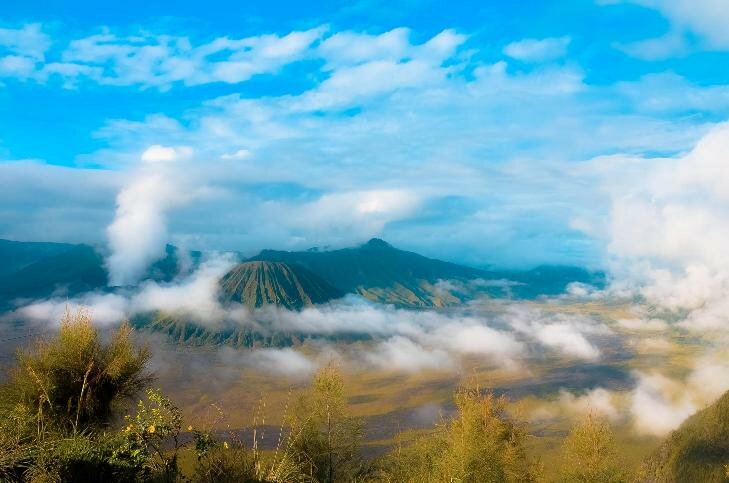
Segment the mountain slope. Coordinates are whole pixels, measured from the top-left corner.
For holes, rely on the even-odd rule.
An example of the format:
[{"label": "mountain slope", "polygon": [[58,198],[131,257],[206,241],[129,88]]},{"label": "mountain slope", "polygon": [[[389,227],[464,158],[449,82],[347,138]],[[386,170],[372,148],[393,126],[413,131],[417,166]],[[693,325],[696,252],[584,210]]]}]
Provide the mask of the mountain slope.
[{"label": "mountain slope", "polygon": [[[108,290],[108,275],[102,253],[91,245],[37,242],[18,242],[0,239],[0,311],[12,308],[18,303],[55,296],[62,297],[71,297],[87,291]],[[172,245],[166,245],[165,256],[150,266],[144,279],[165,282],[173,280],[184,266],[194,269],[199,263],[203,253],[195,251],[184,252]]]},{"label": "mountain slope", "polygon": [[63,252],[70,250],[74,245],[63,243],[39,242],[22,242],[0,239],[0,277],[16,272],[29,265],[49,256],[57,255]]},{"label": "mountain slope", "polygon": [[67,249],[43,257],[15,271],[0,278],[0,305],[15,299],[38,299],[53,296],[72,296],[76,294],[106,286],[107,280],[107,275],[103,265],[103,258],[89,245],[66,245]]},{"label": "mountain slope", "polygon": [[446,306],[458,303],[459,299],[436,286],[438,280],[471,280],[481,278],[493,278],[493,273],[429,258],[410,252],[397,249],[380,239],[373,239],[359,247],[328,251],[316,251],[294,252],[265,250],[249,260],[280,262],[300,265],[327,281],[343,293],[356,293],[374,301],[414,307]]},{"label": "mountain slope", "polygon": [[646,461],[642,470],[640,481],[683,482],[716,482],[727,481],[725,465],[729,464],[729,392],[727,392],[712,405],[690,417],[666,439],[659,449]]},{"label": "mountain slope", "polygon": [[279,262],[249,261],[238,265],[220,279],[220,297],[223,302],[237,302],[253,308],[269,304],[281,306],[290,309],[300,309],[306,306],[323,303],[341,297],[343,293],[308,270],[295,264],[287,264]]}]

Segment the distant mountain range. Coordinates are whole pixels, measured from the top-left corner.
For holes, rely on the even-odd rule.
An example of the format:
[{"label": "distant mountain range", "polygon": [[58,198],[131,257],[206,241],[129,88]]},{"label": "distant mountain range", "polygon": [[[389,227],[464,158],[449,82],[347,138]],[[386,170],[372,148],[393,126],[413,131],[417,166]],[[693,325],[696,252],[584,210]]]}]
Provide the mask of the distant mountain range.
[{"label": "distant mountain range", "polygon": [[[264,250],[235,267],[220,280],[220,298],[223,303],[237,302],[252,308],[270,304],[295,309],[330,301],[349,293],[357,294],[369,300],[410,308],[443,307],[459,304],[480,294],[502,297],[530,298],[561,293],[571,281],[599,285],[603,283],[603,275],[575,267],[540,267],[526,271],[498,271],[478,269],[425,257],[415,253],[398,249],[377,238],[357,247],[326,251],[317,250],[295,251]],[[113,291],[108,285],[108,276],[101,253],[92,246],[56,243],[22,242],[0,240],[0,310],[7,310],[29,301],[52,297],[71,297],[90,290]],[[150,267],[144,279],[168,283],[181,273],[183,264],[193,269],[205,255],[199,251],[185,253],[168,244],[164,257]]]},{"label": "distant mountain range", "polygon": [[[104,259],[100,251],[90,245],[58,243],[9,241],[0,239],[0,312],[31,301],[53,297],[72,297],[91,290],[109,291],[108,282],[108,274],[104,264]],[[167,245],[164,257],[153,264],[148,270],[145,279],[167,282],[171,281],[180,273],[181,261],[180,251],[172,245]],[[185,258],[192,265],[196,264],[202,256],[201,252],[194,251],[187,253]]]}]

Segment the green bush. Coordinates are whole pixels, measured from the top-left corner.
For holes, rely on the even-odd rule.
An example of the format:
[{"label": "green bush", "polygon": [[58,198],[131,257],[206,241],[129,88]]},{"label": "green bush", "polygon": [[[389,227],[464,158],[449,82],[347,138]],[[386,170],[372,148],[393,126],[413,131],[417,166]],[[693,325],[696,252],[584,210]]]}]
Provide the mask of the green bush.
[{"label": "green bush", "polygon": [[284,456],[290,464],[301,469],[303,473],[313,480],[322,482],[345,481],[354,478],[363,471],[363,462],[360,455],[360,445],[362,437],[362,421],[349,416],[342,377],[338,370],[333,364],[329,364],[316,374],[310,390],[300,398],[292,414],[287,417],[290,433]]},{"label": "green bush", "polygon": [[[179,439],[182,423],[180,411],[169,398],[163,395],[157,390],[147,388],[146,395],[146,401],[142,400],[138,402],[136,414],[125,416],[126,425],[121,431],[115,442],[115,447],[111,456],[111,461],[134,468],[137,473],[137,477],[147,480],[176,481],[179,475],[178,460],[178,454],[180,447]],[[172,448],[165,448],[164,444],[171,441]]]},{"label": "green bush", "polygon": [[16,365],[10,369],[8,381],[0,390],[0,481],[123,481],[135,477],[135,468],[127,462],[115,461],[112,457],[120,438],[106,431],[117,410],[152,379],[144,371],[150,353],[134,348],[129,327],[124,323],[105,343],[86,310],[73,313],[67,312],[62,319],[58,334],[50,339],[38,341],[31,349],[18,351]]},{"label": "green bush", "polygon": [[38,341],[32,350],[18,352],[16,366],[11,370],[9,382],[3,391],[1,404],[7,407],[21,404],[29,408],[36,414],[40,432],[46,429],[78,433],[108,424],[116,407],[134,396],[152,380],[144,371],[150,355],[146,349],[135,349],[131,339],[131,329],[125,323],[112,335],[109,343],[104,343],[88,312],[81,310],[75,313],[67,312],[62,319],[58,335],[52,339]]},{"label": "green bush", "polygon": [[590,415],[572,429],[564,443],[560,477],[560,481],[572,482],[618,483],[628,481],[624,468],[618,458],[618,453],[614,435],[609,425],[605,422]]},{"label": "green bush", "polygon": [[399,444],[382,462],[381,479],[394,482],[439,482],[446,481],[477,482],[534,481],[539,475],[539,467],[528,462],[524,449],[525,432],[522,425],[515,422],[505,413],[506,401],[489,393],[482,395],[478,387],[467,387],[458,390],[455,395],[456,415],[443,421],[428,436],[418,437],[408,445]]}]

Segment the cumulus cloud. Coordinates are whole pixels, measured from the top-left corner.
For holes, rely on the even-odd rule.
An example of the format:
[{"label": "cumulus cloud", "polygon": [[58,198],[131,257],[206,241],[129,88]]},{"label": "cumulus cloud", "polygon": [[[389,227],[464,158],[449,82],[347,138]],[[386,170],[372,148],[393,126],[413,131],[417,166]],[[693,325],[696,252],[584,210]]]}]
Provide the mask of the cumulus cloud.
[{"label": "cumulus cloud", "polygon": [[222,254],[202,263],[198,269],[188,276],[169,284],[148,281],[141,284],[138,290],[130,299],[130,310],[135,313],[157,311],[181,314],[201,323],[214,325],[229,316],[220,305],[218,299],[218,280],[238,262],[233,254]]},{"label": "cumulus cloud", "polygon": [[[126,36],[110,28],[50,49],[44,69],[49,90],[57,77],[81,90],[89,83],[156,88],[176,88],[197,83],[243,81],[251,72],[275,74],[295,61],[314,60],[300,65],[308,80],[302,89],[255,97],[237,93],[204,100],[175,117],[155,112],[143,118],[110,120],[93,134],[103,149],[77,157],[79,162],[116,170],[108,175],[121,180],[129,177],[130,159],[151,145],[194,147],[198,166],[193,171],[196,178],[215,177],[216,197],[166,211],[171,234],[194,240],[196,247],[252,252],[263,247],[301,250],[316,245],[347,246],[379,235],[409,249],[470,264],[535,265],[541,263],[594,263],[601,247],[569,222],[603,215],[603,209],[572,161],[604,152],[680,151],[704,131],[705,125],[690,115],[666,123],[665,111],[633,100],[653,91],[648,83],[619,88],[591,86],[579,65],[568,63],[538,63],[513,69],[512,60],[493,59],[483,46],[469,45],[469,35],[449,28],[424,38],[406,28],[370,33],[316,29],[277,34],[264,34],[241,39],[226,35],[203,42],[181,36],[134,29]],[[80,223],[77,210],[89,210],[89,204],[56,207],[52,201],[32,212],[51,212],[64,239],[80,232],[62,227]],[[668,89],[661,99],[679,99],[722,112],[700,86],[678,86],[678,94]],[[356,223],[335,206],[356,206],[358,198],[379,197],[381,209],[359,212]],[[18,238],[34,225],[4,214],[7,237]],[[618,112],[603,96],[618,99],[630,112]],[[329,211],[316,225],[304,223],[318,210]],[[94,230],[83,230],[100,242],[98,223]],[[585,125],[601,136],[584,135]],[[523,132],[531,133],[527,144]]]},{"label": "cumulus cloud", "polygon": [[602,324],[581,316],[558,313],[554,314],[545,313],[539,309],[515,305],[508,310],[505,322],[518,332],[525,335],[565,356],[587,360],[595,360],[600,358],[602,352],[588,338],[588,336],[602,336],[610,334],[610,330]]},{"label": "cumulus cloud", "polygon": [[301,353],[291,348],[284,348],[282,349],[258,349],[246,354],[247,363],[260,371],[277,374],[296,377],[305,377],[311,374],[317,369],[317,363]]},{"label": "cumulus cloud", "polygon": [[675,429],[689,416],[698,409],[684,391],[681,385],[659,374],[648,374],[638,373],[638,383],[632,394],[630,410],[634,421],[636,430],[641,433],[656,436],[664,436],[669,432]]},{"label": "cumulus cloud", "polygon": [[630,396],[630,413],[637,431],[644,434],[663,436],[680,425],[688,416],[710,404],[729,389],[729,383],[723,375],[729,370],[729,359],[724,349],[701,355],[694,361],[691,371],[684,380],[673,379],[656,372],[635,372],[637,383]]},{"label": "cumulus cloud", "polygon": [[619,408],[615,401],[615,394],[603,388],[598,387],[589,391],[584,394],[578,395],[564,390],[560,391],[559,399],[559,403],[566,408],[569,412],[582,415],[593,415],[605,418],[611,421],[616,421],[620,418],[621,413]]},{"label": "cumulus cloud", "polygon": [[[674,158],[632,159],[630,163],[641,167],[642,173],[637,182],[624,183],[623,187],[606,185],[612,204],[607,232],[612,284],[611,293],[620,295],[639,294],[650,303],[674,312],[689,311],[680,325],[698,330],[727,328],[725,299],[729,291],[729,258],[724,247],[729,231],[729,179],[724,168],[726,156],[729,151],[729,125],[723,123],[704,136],[690,152]],[[642,324],[644,329],[649,325],[658,330],[662,325],[655,321]],[[622,321],[623,326],[637,327],[637,323]]]},{"label": "cumulus cloud", "polygon": [[14,77],[22,79],[30,78],[35,74],[38,64],[44,61],[46,53],[51,45],[50,37],[43,33],[40,24],[33,23],[17,28],[0,28],[0,77]]},{"label": "cumulus cloud", "polygon": [[129,317],[129,299],[122,294],[104,293],[88,293],[70,300],[51,299],[34,302],[17,309],[10,317],[41,324],[54,324],[59,322],[67,310],[72,312],[82,308],[87,309],[97,324],[104,326],[113,325]]},{"label": "cumulus cloud", "polygon": [[402,370],[412,372],[417,372],[423,370],[449,370],[453,368],[454,360],[445,350],[437,348],[427,348],[408,338],[398,335],[379,343],[371,350],[365,353],[365,360],[377,368],[387,370]]},{"label": "cumulus cloud", "polygon": [[105,85],[155,87],[166,89],[176,83],[195,85],[217,82],[226,83],[237,83],[245,81],[258,74],[273,73],[287,64],[305,57],[309,48],[323,33],[325,29],[320,27],[305,31],[294,31],[284,35],[268,34],[238,39],[219,37],[207,43],[195,45],[188,38],[165,35],[156,35],[144,32],[131,36],[119,36],[109,31],[70,41],[57,60],[45,66],[37,75],[42,79],[59,76],[73,85],[85,79]]},{"label": "cumulus cloud", "polygon": [[117,197],[117,207],[115,216],[107,231],[111,253],[107,260],[109,272],[109,282],[111,286],[131,285],[141,278],[150,264],[164,255],[164,248],[169,239],[167,228],[167,211],[191,200],[191,190],[198,187],[185,184],[184,169],[170,164],[190,157],[192,151],[187,147],[167,147],[155,145],[145,150],[141,157],[142,164],[135,176],[125,185]]},{"label": "cumulus cloud", "polygon": [[211,257],[201,263],[197,270],[170,283],[147,281],[134,288],[112,293],[100,292],[89,292],[70,299],[51,299],[34,302],[18,308],[11,317],[29,320],[39,323],[57,323],[66,310],[88,309],[96,322],[106,326],[115,324],[136,314],[159,311],[188,317],[195,321],[213,327],[227,318],[239,319],[245,316],[245,312],[241,307],[226,311],[218,302],[218,280],[236,264],[236,257],[231,254],[220,254]]},{"label": "cumulus cloud", "polygon": [[566,55],[571,38],[567,36],[541,39],[525,39],[510,43],[504,47],[503,51],[505,55],[518,60],[526,62],[543,62],[557,59]]},{"label": "cumulus cloud", "polygon": [[[704,48],[725,50],[729,48],[729,34],[724,27],[729,21],[729,16],[725,4],[719,0],[625,0],[630,3],[636,3],[657,10],[670,21],[670,29],[666,36],[658,39],[649,39],[638,45],[648,48],[648,58],[663,58],[676,53],[676,42],[687,33],[692,33],[700,38],[700,42]],[[674,46],[673,51],[669,50],[670,45]],[[639,54],[644,50],[639,48]]]}]

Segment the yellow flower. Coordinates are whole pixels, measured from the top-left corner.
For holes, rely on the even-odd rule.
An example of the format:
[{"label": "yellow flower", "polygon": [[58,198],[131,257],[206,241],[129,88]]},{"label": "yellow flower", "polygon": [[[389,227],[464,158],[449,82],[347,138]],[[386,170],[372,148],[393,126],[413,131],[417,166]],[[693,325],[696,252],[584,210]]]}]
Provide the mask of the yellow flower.
[{"label": "yellow flower", "polygon": [[188,431],[192,431],[193,428],[192,425],[188,425],[187,429]]},{"label": "yellow flower", "polygon": [[129,426],[125,427],[124,432],[128,432],[127,433],[131,430],[131,425],[127,425]]},{"label": "yellow flower", "polygon": [[154,433],[156,430],[155,424],[154,426],[153,424],[148,427],[148,432],[150,433]]},{"label": "yellow flower", "polygon": [[228,443],[226,442],[224,442],[223,445],[225,449],[228,449],[229,447]]}]

